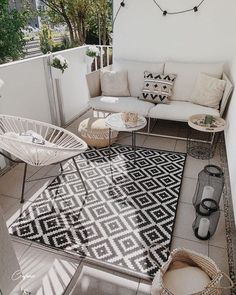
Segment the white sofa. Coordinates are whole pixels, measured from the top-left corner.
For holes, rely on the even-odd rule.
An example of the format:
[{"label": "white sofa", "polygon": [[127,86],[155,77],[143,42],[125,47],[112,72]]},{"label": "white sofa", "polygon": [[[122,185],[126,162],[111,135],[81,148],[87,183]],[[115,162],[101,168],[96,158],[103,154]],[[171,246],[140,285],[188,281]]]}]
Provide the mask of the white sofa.
[{"label": "white sofa", "polygon": [[[115,60],[111,70],[128,70],[128,80],[131,97],[117,97],[101,96],[100,74],[99,71],[93,72],[87,75],[87,80],[90,96],[90,106],[94,109],[109,112],[123,112],[125,111],[136,112],[150,118],[187,122],[189,117],[196,114],[208,114],[222,117],[226,107],[229,98],[233,88],[232,84],[223,71],[224,65],[223,63],[191,63],[175,62],[157,63],[123,60]],[[168,104],[156,104],[140,100],[137,98],[141,93],[143,85],[143,81],[144,71],[149,71],[157,73],[170,74],[177,74],[170,103]],[[214,77],[226,80],[226,87],[221,101],[219,110],[212,108],[192,103],[190,99],[198,74],[202,72]]]}]

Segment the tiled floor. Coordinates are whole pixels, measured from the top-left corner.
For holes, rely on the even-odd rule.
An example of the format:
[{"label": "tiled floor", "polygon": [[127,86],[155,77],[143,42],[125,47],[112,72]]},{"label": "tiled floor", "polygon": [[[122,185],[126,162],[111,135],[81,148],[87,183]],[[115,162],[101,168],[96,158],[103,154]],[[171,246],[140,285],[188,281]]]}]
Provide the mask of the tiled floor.
[{"label": "tiled floor", "polygon": [[[145,295],[150,294],[150,282],[118,273],[110,270],[101,268],[86,262],[77,257],[27,242],[13,237],[12,239],[23,273],[25,277],[22,283],[22,288],[35,294],[56,295],[62,294],[71,295],[105,295],[116,294]],[[219,164],[220,158],[217,153],[213,160],[205,161],[194,159],[188,155],[185,169],[172,244],[172,249],[179,247],[189,248],[209,256],[214,259],[222,271],[228,272],[227,257],[224,216],[224,212],[221,211],[221,217],[217,231],[213,238],[208,241],[199,241],[193,234],[191,226],[194,219],[195,213],[191,202],[196,185],[198,172],[209,163]],[[31,183],[26,189],[26,201],[24,205],[20,205],[19,200],[23,167],[18,166],[0,178],[0,205],[2,208],[8,225],[29,205],[46,186],[49,183],[44,181]],[[142,135],[137,135],[137,145],[147,147],[182,152],[186,152],[186,142],[182,140],[178,140]],[[187,133],[183,123],[174,126],[169,122],[157,123],[152,131],[157,132],[166,133],[183,136]],[[29,172],[36,177],[46,175],[51,175],[55,173],[56,167],[37,170],[31,168]],[[89,114],[85,114],[67,128],[72,132],[77,133],[78,122],[84,119]],[[119,143],[130,144],[130,137],[123,137],[119,139]],[[221,210],[224,209],[221,201]]]}]

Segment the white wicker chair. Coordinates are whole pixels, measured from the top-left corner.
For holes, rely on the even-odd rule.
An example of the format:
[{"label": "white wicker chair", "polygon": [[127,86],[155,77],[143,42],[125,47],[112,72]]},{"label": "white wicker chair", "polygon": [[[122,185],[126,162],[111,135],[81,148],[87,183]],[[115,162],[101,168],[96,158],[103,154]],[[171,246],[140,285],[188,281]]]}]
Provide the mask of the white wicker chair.
[{"label": "white wicker chair", "polygon": [[[50,124],[29,119],[5,115],[0,115],[0,149],[4,150],[8,153],[19,159],[20,160],[14,160],[4,153],[0,152],[0,153],[11,161],[18,163],[25,163],[22,189],[21,202],[22,204],[24,201],[24,189],[26,180],[27,164],[35,166],[44,166],[54,164],[58,164],[62,167],[61,162],[72,159],[83,184],[87,195],[87,190],[74,157],[87,149],[87,144],[74,134],[62,128]],[[29,142],[21,139],[21,135],[30,131],[33,131],[42,138],[42,142]]]}]

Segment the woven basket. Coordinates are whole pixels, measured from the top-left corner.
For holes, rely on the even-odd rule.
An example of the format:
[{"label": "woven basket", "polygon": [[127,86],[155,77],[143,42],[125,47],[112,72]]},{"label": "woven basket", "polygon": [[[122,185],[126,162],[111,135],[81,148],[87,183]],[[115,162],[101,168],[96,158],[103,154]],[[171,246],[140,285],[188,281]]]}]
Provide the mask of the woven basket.
[{"label": "woven basket", "polygon": [[[223,289],[230,289],[234,287],[234,285],[232,281],[227,274],[220,271],[220,270],[213,260],[208,257],[187,249],[174,249],[170,254],[169,258],[165,264],[160,268],[155,277],[152,284],[151,295],[175,295],[167,289],[163,283],[163,279],[164,275],[167,271],[173,262],[178,261],[184,262],[192,266],[196,266],[200,268],[208,275],[211,280],[204,290],[200,292],[189,294],[190,295],[220,295]],[[224,276],[230,281],[230,286],[226,287],[221,286],[221,280]]]}]

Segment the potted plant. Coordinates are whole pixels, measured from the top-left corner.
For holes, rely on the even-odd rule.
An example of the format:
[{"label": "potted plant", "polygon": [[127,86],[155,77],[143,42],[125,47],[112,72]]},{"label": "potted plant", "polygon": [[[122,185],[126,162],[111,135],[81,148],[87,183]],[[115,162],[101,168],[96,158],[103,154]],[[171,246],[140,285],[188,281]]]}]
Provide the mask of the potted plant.
[{"label": "potted plant", "polygon": [[91,45],[87,48],[86,53],[86,55],[85,60],[88,67],[89,73],[91,70],[91,66],[94,60],[94,58],[100,55],[100,51],[97,47],[96,45]]},{"label": "potted plant", "polygon": [[64,57],[60,55],[57,55],[53,57],[50,66],[51,64],[52,69],[52,73],[55,79],[56,78],[60,78],[61,76],[68,67],[68,62]]}]

